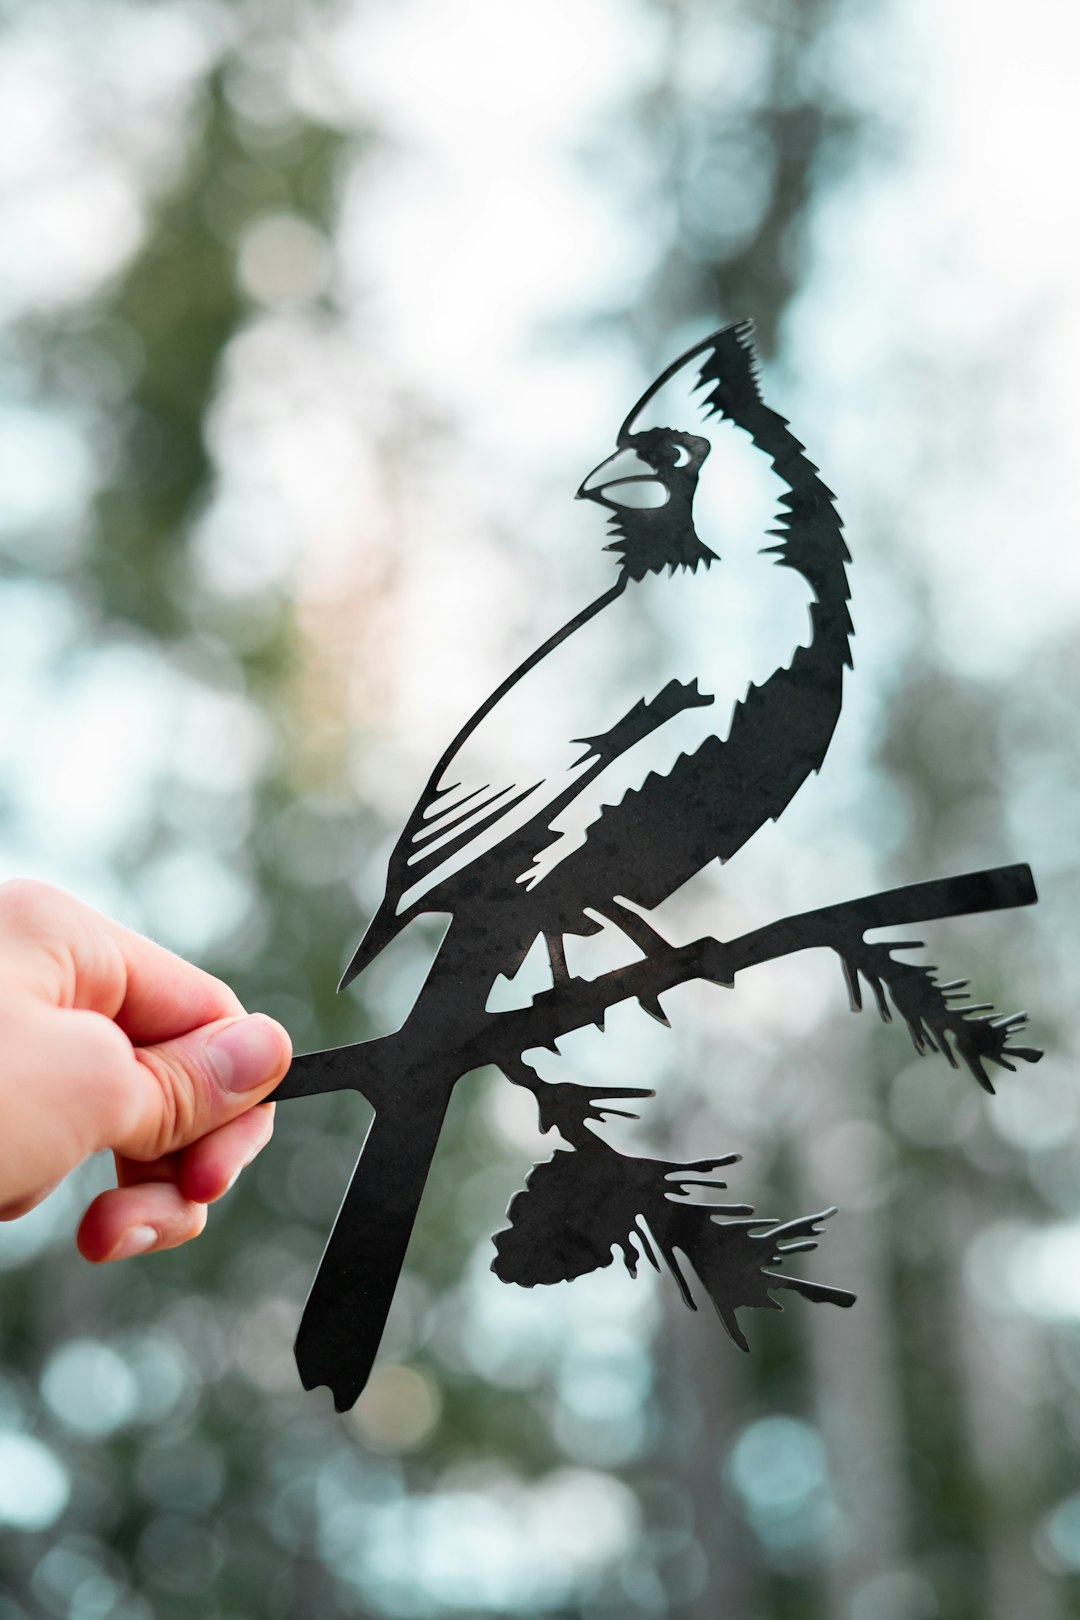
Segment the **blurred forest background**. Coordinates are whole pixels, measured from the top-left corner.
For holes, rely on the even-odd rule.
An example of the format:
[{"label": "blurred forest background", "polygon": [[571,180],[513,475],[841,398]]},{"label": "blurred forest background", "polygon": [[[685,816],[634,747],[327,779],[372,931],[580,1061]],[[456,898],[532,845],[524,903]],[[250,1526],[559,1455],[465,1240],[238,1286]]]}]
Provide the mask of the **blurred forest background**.
[{"label": "blurred forest background", "polygon": [[1028,1004],[1045,1063],[1001,1079],[995,1099],[847,1003],[836,963],[793,960],[725,992],[679,991],[669,1034],[630,1010],[565,1061],[659,1087],[652,1140],[743,1156],[731,1192],[777,1218],[840,1204],[810,1275],[858,1290],[852,1313],[805,1305],[743,1317],[753,1354],[742,1357],[710,1315],[685,1313],[669,1281],[608,1270],[558,1289],[511,1290],[490,1275],[491,1234],[542,1143],[510,1088],[486,1074],[461,1086],[376,1375],[350,1417],[298,1387],[290,1340],[366,1121],[358,1097],[283,1104],[274,1141],[190,1249],[93,1272],[71,1244],[79,1208],[110,1175],[99,1163],[0,1238],[0,1620],[272,1620],[293,1615],[544,1620],[1060,1620],[1080,1612],[1080,1150],[1073,1008],[1080,797],[1072,376],[1080,358],[1077,22],[1068,7],[1030,0],[1019,30],[1003,3],[871,0],[459,0],[10,0],[0,7],[0,522],[0,871],[58,881],[221,974],[309,1049],[392,1027],[407,1007],[434,933],[407,939],[345,997],[333,986],[380,894],[387,849],[441,744],[504,670],[579,606],[604,568],[596,515],[569,500],[644,383],[685,344],[746,313],[757,320],[767,387],[837,491],[852,551],[857,668],[830,760],[781,823],[671,908],[680,938],[978,865],[1028,858],[1044,895],[1038,911],[933,927],[931,958],[1007,1012]]}]

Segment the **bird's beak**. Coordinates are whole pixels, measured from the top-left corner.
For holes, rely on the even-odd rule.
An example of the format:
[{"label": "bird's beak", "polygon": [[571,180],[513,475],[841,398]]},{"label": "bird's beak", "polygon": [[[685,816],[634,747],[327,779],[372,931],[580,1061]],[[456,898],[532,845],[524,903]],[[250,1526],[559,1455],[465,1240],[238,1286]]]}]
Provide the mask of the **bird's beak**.
[{"label": "bird's beak", "polygon": [[576,499],[588,498],[609,506],[622,507],[656,507],[664,504],[670,495],[667,485],[654,469],[629,448],[622,448],[598,465],[584,480],[576,493]]}]

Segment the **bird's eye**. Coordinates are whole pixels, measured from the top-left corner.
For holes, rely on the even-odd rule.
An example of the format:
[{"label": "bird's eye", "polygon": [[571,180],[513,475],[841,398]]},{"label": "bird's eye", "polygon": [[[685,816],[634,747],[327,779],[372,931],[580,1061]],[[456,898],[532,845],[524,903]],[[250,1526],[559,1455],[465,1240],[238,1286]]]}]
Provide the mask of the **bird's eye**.
[{"label": "bird's eye", "polygon": [[674,452],[674,460],[673,465],[676,467],[682,467],[687,465],[690,460],[690,454],[687,448],[682,445],[676,445]]}]

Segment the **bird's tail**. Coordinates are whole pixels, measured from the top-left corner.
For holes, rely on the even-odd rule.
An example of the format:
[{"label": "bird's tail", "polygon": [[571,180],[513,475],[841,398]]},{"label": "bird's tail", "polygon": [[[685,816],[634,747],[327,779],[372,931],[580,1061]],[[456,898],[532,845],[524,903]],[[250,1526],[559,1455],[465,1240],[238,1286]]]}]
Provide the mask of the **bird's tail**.
[{"label": "bird's tail", "polygon": [[444,1085],[409,1095],[408,1102],[394,1098],[376,1112],[306,1303],[295,1343],[296,1362],[304,1388],[328,1385],[339,1413],[352,1407],[366,1384],[378,1350],[453,1087]]},{"label": "bird's tail", "polygon": [[401,918],[384,902],[376,912],[340,980],[337,988],[340,993],[358,977],[402,929],[407,918]]}]

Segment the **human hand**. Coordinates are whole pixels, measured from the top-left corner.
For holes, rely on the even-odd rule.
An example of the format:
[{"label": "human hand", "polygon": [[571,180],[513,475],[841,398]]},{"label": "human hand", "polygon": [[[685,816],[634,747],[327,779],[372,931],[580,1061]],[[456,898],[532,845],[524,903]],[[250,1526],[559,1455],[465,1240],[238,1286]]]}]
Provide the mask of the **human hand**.
[{"label": "human hand", "polygon": [[32,1208],[87,1156],[107,1148],[114,1152],[119,1186],[95,1197],[83,1217],[76,1240],[85,1259],[99,1262],[177,1246],[202,1232],[209,1203],[222,1196],[271,1137],[274,1104],[257,1106],[282,1078],[292,1057],[286,1030],[263,1014],[248,1015],[228,986],[151,941],[111,921],[60,890],[28,880],[0,884],[0,1220],[12,1220]]}]

